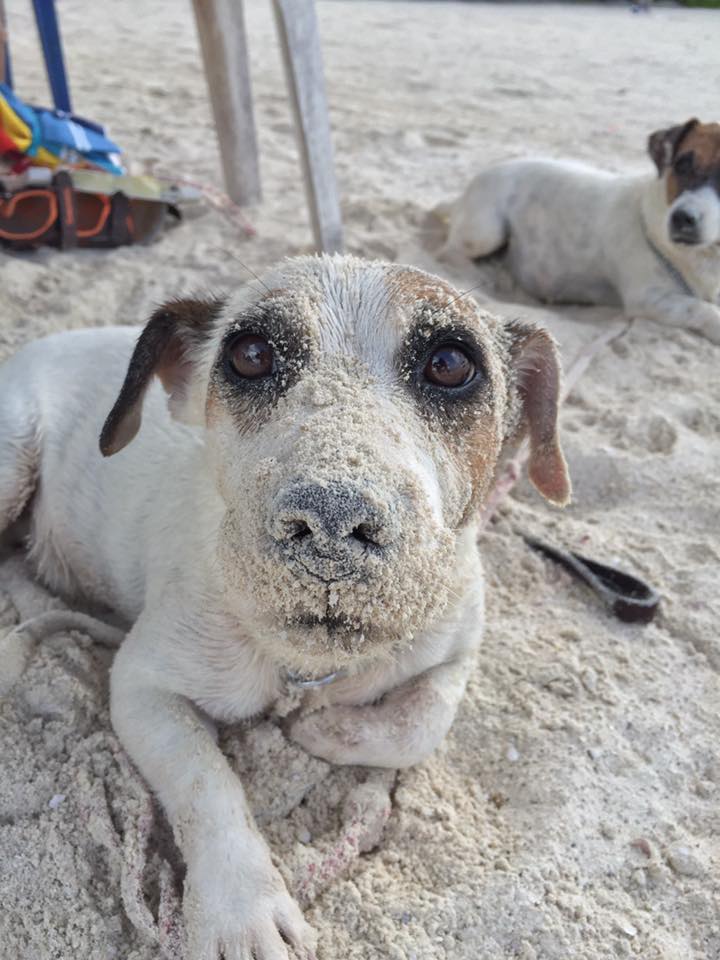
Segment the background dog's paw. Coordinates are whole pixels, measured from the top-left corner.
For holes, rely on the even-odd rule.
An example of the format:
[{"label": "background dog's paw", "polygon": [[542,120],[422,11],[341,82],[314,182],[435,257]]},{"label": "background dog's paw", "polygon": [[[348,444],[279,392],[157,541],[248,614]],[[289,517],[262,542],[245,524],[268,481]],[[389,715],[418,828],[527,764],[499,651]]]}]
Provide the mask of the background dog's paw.
[{"label": "background dog's paw", "polygon": [[707,338],[714,344],[720,345],[720,311],[716,311],[717,314],[713,321],[707,324],[704,331]]},{"label": "background dog's paw", "polygon": [[18,611],[9,594],[0,590],[0,636],[4,630],[13,627],[18,624],[20,619]]},{"label": "background dog's paw", "polygon": [[27,664],[35,645],[33,638],[17,626],[6,628],[0,627],[0,698],[7,696],[12,690],[25,671]]},{"label": "background dog's paw", "polygon": [[10,596],[4,592],[0,592],[0,697],[6,696],[11,690],[24,671],[32,648],[32,641],[18,630],[19,614]]},{"label": "background dog's paw", "polygon": [[693,323],[691,324],[696,330],[713,343],[720,344],[720,309],[714,305],[709,303],[699,303],[693,313]]},{"label": "background dog's paw", "polygon": [[447,239],[452,203],[440,203],[432,210],[426,213],[420,225],[421,238],[424,248],[430,252],[437,254],[441,251]]}]

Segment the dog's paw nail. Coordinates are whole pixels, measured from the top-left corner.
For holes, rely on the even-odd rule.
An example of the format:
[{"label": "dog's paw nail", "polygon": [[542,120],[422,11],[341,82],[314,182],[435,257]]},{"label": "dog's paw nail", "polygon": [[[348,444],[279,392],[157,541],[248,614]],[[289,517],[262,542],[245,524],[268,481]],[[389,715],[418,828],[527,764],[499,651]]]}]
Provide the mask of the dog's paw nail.
[{"label": "dog's paw nail", "polygon": [[295,956],[309,960],[315,960],[315,952],[317,945],[317,937],[313,928],[300,915],[292,921],[278,921],[278,928],[287,942],[291,944]]}]

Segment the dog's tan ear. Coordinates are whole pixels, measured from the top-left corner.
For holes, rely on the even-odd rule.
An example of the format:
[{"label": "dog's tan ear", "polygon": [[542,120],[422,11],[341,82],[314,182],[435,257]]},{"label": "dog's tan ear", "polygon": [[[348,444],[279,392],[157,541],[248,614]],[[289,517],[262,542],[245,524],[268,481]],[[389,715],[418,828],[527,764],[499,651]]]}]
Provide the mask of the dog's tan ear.
[{"label": "dog's tan ear", "polygon": [[565,459],[561,449],[558,434],[558,416],[561,374],[559,355],[553,338],[544,328],[520,321],[511,321],[506,325],[510,335],[510,349],[512,389],[516,390],[520,405],[519,420],[514,424],[509,441],[511,445],[518,445],[526,435],[530,446],[528,469],[530,480],[543,496],[556,505],[564,506],[570,501],[571,486]]},{"label": "dog's tan ear", "polygon": [[223,304],[222,300],[179,299],[169,302],[156,310],[138,338],[120,393],[103,427],[100,438],[100,450],[105,457],[121,451],[135,436],[140,428],[143,399],[153,376],[157,374],[169,396],[171,412],[179,410],[187,396],[193,367],[193,355],[211,336],[213,324]]},{"label": "dog's tan ear", "polygon": [[652,133],[648,139],[648,152],[658,169],[658,176],[662,176],[665,170],[673,161],[680,145],[685,137],[699,122],[698,118],[693,118],[685,123]]}]

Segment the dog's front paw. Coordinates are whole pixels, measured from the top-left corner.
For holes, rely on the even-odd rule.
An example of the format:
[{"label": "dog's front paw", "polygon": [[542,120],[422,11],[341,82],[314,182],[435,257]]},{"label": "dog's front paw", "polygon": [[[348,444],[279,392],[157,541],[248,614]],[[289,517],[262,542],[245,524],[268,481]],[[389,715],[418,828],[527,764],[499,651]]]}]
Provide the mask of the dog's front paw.
[{"label": "dog's front paw", "polygon": [[302,960],[315,960],[316,936],[287,890],[281,876],[273,866],[265,849],[261,844],[243,842],[242,847],[228,842],[222,849],[213,845],[188,865],[184,901],[185,920],[188,937],[188,960],[289,960],[287,944],[292,946],[296,957]]},{"label": "dog's front paw", "polygon": [[330,706],[300,717],[291,724],[289,731],[290,739],[302,746],[308,753],[334,764],[366,764],[363,748],[372,737],[367,721],[369,711],[368,707],[344,706]]},{"label": "dog's front paw", "polygon": [[288,731],[290,738],[313,755],[335,764],[346,764],[390,768],[405,768],[423,761],[438,745],[448,732],[464,687],[464,666],[460,664],[443,668],[454,672],[444,679],[433,670],[388,692],[380,701],[364,705],[332,705],[301,716],[292,723]]}]

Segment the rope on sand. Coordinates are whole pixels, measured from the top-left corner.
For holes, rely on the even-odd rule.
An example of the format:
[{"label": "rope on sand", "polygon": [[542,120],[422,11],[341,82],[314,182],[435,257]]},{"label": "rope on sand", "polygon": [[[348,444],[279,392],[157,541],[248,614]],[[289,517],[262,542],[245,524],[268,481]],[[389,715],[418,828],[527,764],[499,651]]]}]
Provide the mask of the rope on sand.
[{"label": "rope on sand", "polygon": [[308,907],[323,890],[349,872],[359,859],[360,854],[368,852],[378,845],[392,809],[391,793],[396,777],[396,770],[372,772],[367,781],[353,789],[347,797],[344,805],[342,826],[340,834],[330,848],[318,853],[295,874],[292,890],[302,907]]},{"label": "rope on sand", "polygon": [[8,695],[23,673],[38,644],[53,634],[70,631],[77,631],[87,635],[97,644],[116,649],[124,638],[126,632],[94,617],[76,611],[52,610],[36,616],[23,622],[4,633],[0,629],[0,698]]},{"label": "rope on sand", "polygon": [[[104,847],[116,868],[120,870],[122,904],[128,920],[145,941],[156,945],[161,960],[189,960],[185,948],[185,933],[180,892],[181,883],[172,866],[153,847],[153,836],[157,831],[162,815],[148,788],[138,778],[124,754],[119,753],[118,762],[125,775],[133,781],[136,800],[120,833],[113,820],[103,786],[98,783],[84,793],[82,803],[84,818],[95,841]],[[371,771],[366,781],[352,789],[345,800],[340,831],[330,843],[321,845],[296,872],[289,889],[306,909],[324,889],[351,871],[362,854],[377,846],[391,811],[391,795],[396,779],[396,771]],[[146,885],[147,873],[152,864],[157,872],[159,896],[155,911],[151,910]]]},{"label": "rope on sand", "polygon": [[227,194],[210,184],[190,179],[180,176],[153,174],[156,180],[191,187],[199,191],[209,204],[227,218],[230,222],[239,227],[248,238],[253,237],[257,234],[257,230],[245,215],[240,206],[233,201]]}]

